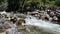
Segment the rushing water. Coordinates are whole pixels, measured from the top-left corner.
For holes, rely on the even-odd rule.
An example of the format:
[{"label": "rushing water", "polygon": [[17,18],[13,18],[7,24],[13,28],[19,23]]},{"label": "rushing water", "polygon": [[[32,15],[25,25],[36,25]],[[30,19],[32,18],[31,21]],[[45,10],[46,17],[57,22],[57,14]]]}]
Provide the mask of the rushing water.
[{"label": "rushing water", "polygon": [[26,20],[25,18],[26,22],[26,25],[30,25],[38,27],[43,30],[54,34],[60,34],[60,25],[56,24],[55,24],[48,22],[41,20],[39,20],[32,16],[27,16]]},{"label": "rushing water", "polygon": [[[30,25],[35,26],[43,30],[44,31],[49,32],[55,34],[60,34],[60,25],[56,24],[55,24],[48,22],[41,20],[35,19],[37,18],[30,16],[26,16],[28,17],[24,20],[26,20],[26,24],[24,25]],[[9,34],[19,34],[17,33],[21,34],[18,32],[17,31],[16,27],[15,29],[16,25],[14,25],[16,24],[12,25],[12,28],[7,30],[11,33]]]},{"label": "rushing water", "polygon": [[[26,24],[24,25],[30,25],[35,26],[42,30],[46,32],[49,32],[55,34],[60,34],[60,25],[56,24],[55,24],[48,22],[41,20],[39,20],[32,16],[26,16],[28,17],[24,20],[26,20]],[[20,34],[20,32],[17,32],[16,25],[15,24],[11,26],[13,27],[7,30],[8,32],[9,30],[10,34]]]}]

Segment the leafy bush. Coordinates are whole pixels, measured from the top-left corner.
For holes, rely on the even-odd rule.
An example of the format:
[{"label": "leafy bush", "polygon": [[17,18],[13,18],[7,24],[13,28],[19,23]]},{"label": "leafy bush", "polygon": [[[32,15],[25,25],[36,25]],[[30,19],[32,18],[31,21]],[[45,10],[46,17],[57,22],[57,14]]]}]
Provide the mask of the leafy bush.
[{"label": "leafy bush", "polygon": [[[60,0],[0,0],[0,7],[4,9],[5,11],[7,7],[7,6],[11,8],[9,9],[11,9],[15,10],[16,8],[21,9],[22,9],[26,6],[31,5],[37,7],[43,6],[47,8],[55,5],[60,6]],[[11,7],[11,5],[12,5],[12,6]]]},{"label": "leafy bush", "polygon": [[0,8],[3,8],[1,9],[6,10],[8,4],[7,0],[0,0]]},{"label": "leafy bush", "polygon": [[56,6],[60,6],[60,0],[55,0],[55,4]]}]

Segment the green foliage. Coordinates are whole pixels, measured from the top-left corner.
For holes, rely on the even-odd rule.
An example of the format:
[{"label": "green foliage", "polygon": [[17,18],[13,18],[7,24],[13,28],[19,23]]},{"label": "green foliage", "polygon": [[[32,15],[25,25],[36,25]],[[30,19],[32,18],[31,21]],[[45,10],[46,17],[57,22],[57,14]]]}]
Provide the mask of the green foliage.
[{"label": "green foliage", "polygon": [[19,6],[19,7],[21,10],[24,6],[33,5],[35,4],[36,6],[38,2],[40,5],[38,6],[45,6],[47,8],[51,6],[58,5],[56,6],[60,6],[60,0],[0,0],[0,7],[1,7],[5,10],[7,8],[8,4],[17,4],[15,5]]},{"label": "green foliage", "polygon": [[55,5],[60,6],[60,0],[55,0]]},{"label": "green foliage", "polygon": [[0,7],[3,8],[4,11],[6,9],[8,4],[7,0],[0,0]]},{"label": "green foliage", "polygon": [[32,3],[34,4],[41,1],[39,0],[25,0],[24,3],[24,5],[30,5]]},{"label": "green foliage", "polygon": [[47,8],[51,6],[54,6],[55,1],[51,0],[46,0],[46,4],[45,5]]},{"label": "green foliage", "polygon": [[[19,5],[23,8],[22,9],[26,6],[33,5],[31,6],[36,6],[37,3],[40,3],[40,0],[25,0],[21,1],[24,3],[19,3],[21,4]],[[25,2],[23,2],[23,1],[24,1]]]}]

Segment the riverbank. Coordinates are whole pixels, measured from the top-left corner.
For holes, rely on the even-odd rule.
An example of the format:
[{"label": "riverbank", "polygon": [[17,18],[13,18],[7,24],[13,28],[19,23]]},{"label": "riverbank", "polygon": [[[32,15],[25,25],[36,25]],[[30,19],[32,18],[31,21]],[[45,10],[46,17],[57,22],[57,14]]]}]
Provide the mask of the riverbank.
[{"label": "riverbank", "polygon": [[[10,34],[20,33],[20,32],[25,32],[27,34],[27,33],[31,33],[31,32],[33,33],[33,32],[38,32],[39,34],[41,33],[41,34],[49,34],[49,33],[52,33],[52,34],[58,33],[59,34],[59,32],[58,32],[58,27],[59,27],[59,25],[57,25],[57,27],[56,27],[56,25],[51,24],[52,22],[51,22],[52,20],[51,21],[48,20],[47,21],[44,21],[45,20],[45,16],[46,15],[45,12],[41,11],[41,13],[39,13],[40,11],[34,11],[34,12],[27,12],[27,13],[13,13],[12,11],[10,14],[9,12],[5,12],[4,10],[3,12],[0,12],[0,28],[1,30],[0,30],[2,34],[4,32],[6,33],[6,32],[9,32]],[[39,29],[36,30],[35,28],[41,27],[39,28]],[[51,28],[52,32],[50,32],[50,29],[49,28]],[[42,30],[40,31],[40,28],[42,28]],[[30,25],[34,25],[34,26],[30,26]],[[30,22],[32,23],[29,25]],[[28,20],[25,20],[27,18]],[[31,19],[34,19],[31,21]],[[26,23],[26,21],[29,21]],[[41,15],[43,15],[42,17]],[[35,21],[37,19],[37,21]],[[49,27],[48,29],[47,27]],[[53,26],[54,28],[52,28]],[[47,31],[49,31],[48,33]],[[49,24],[46,24],[49,23]],[[56,32],[53,31],[56,31]],[[39,20],[41,20],[39,21]],[[46,22],[48,22],[46,23]],[[42,25],[42,24],[44,24]],[[38,25],[40,25],[38,26]],[[30,27],[32,27],[30,28]],[[57,30],[56,29],[57,28]],[[55,29],[53,30],[53,29]],[[41,32],[39,33],[39,32]],[[43,26],[44,25],[44,26]],[[46,25],[47,25],[47,26]],[[51,26],[52,25],[52,26]],[[55,27],[56,27],[56,28]],[[46,29],[45,29],[46,28]],[[45,31],[44,30],[45,30]],[[43,33],[44,32],[44,33]],[[53,33],[52,32],[53,32]],[[24,34],[24,33],[23,34]]]}]

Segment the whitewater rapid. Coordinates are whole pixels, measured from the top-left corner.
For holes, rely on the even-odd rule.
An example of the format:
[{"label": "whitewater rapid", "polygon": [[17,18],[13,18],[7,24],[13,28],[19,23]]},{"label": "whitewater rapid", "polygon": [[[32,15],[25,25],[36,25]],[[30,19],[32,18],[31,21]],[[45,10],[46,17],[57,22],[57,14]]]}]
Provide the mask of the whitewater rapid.
[{"label": "whitewater rapid", "polygon": [[26,25],[30,25],[35,26],[43,30],[44,31],[49,32],[55,34],[60,34],[60,25],[51,23],[49,22],[44,21],[40,19],[40,20],[35,17],[31,16],[27,16],[26,20],[25,18],[26,22]]},{"label": "whitewater rapid", "polygon": [[[35,26],[38,27],[39,29],[42,29],[43,31],[49,32],[54,34],[60,34],[60,25],[57,24],[54,24],[50,22],[46,22],[47,21],[41,20],[41,19],[38,19],[35,17],[29,15],[29,16],[28,16],[25,18],[26,24],[25,25],[32,25],[32,26]],[[12,26],[12,28],[6,30],[9,31],[10,34],[20,34],[20,32],[17,32],[17,28],[16,27],[17,27],[16,24],[13,24],[11,25]],[[4,14],[8,14],[6,12],[2,12],[2,13],[0,12],[1,14],[4,13]],[[10,13],[9,13],[10,14]],[[17,32],[17,33],[16,32]]]},{"label": "whitewater rapid", "polygon": [[[60,25],[51,23],[52,22],[47,22],[43,20],[39,19],[38,19],[35,17],[29,15],[29,17],[28,15],[25,19],[26,22],[25,25],[29,26],[27,25],[35,26],[40,29],[46,32],[48,32],[54,34],[60,34]],[[17,32],[16,26],[17,28],[16,24],[12,24],[11,26],[13,27],[7,30],[7,32],[8,30],[10,34],[22,34],[19,32]]]}]

